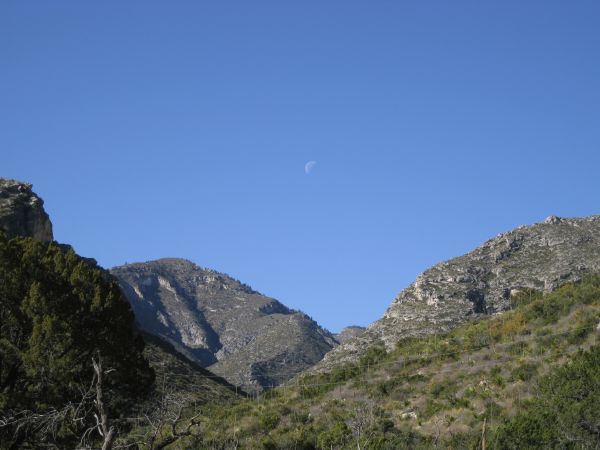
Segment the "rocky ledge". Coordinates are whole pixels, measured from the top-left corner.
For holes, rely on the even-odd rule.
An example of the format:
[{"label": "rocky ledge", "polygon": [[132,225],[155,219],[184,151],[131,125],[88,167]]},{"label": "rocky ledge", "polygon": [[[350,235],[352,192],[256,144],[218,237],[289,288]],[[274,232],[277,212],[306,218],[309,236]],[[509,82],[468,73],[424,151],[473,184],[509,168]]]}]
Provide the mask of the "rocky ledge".
[{"label": "rocky ledge", "polygon": [[48,215],[45,211],[43,205],[44,201],[32,191],[32,184],[17,181],[9,179],[0,178],[0,227],[10,239],[17,236],[27,236],[45,242],[53,240],[52,225]]}]

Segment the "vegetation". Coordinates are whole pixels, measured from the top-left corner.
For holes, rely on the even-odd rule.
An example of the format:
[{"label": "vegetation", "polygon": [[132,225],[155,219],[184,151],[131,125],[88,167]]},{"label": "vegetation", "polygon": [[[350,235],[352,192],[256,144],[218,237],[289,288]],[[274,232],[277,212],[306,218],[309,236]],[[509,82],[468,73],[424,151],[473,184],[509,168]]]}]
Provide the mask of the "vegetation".
[{"label": "vegetation", "polygon": [[93,263],[54,243],[44,244],[28,239],[0,240],[0,448],[54,448],[99,447],[110,433],[116,446],[151,450],[163,448],[252,449],[448,449],[599,448],[600,442],[600,350],[597,327],[600,320],[600,276],[591,276],[579,283],[565,285],[548,295],[526,290],[512,298],[513,310],[473,321],[444,334],[404,339],[390,352],[381,345],[374,346],[354,363],[340,366],[329,372],[303,375],[258,397],[240,399],[233,387],[194,366],[156,338],[149,338],[147,347],[134,329],[132,313],[114,281]]},{"label": "vegetation", "polygon": [[552,372],[541,380],[537,387],[536,396],[524,404],[519,413],[505,422],[498,430],[497,448],[518,449],[535,447],[542,448],[598,448],[600,441],[600,414],[598,410],[600,403],[600,345],[595,345],[588,351],[580,351],[564,366]]},{"label": "vegetation", "polygon": [[[119,417],[152,386],[154,374],[143,354],[144,342],[136,333],[133,326],[133,316],[116,283],[108,280],[104,272],[92,263],[77,256],[72,249],[65,249],[53,243],[45,244],[29,238],[17,238],[9,240],[0,235],[0,410],[4,418],[13,417],[13,426],[0,427],[0,446],[40,446],[35,433],[14,418],[25,419],[27,410],[42,415],[49,411],[58,411],[81,400],[94,377],[92,358],[102,358],[104,366],[112,370],[106,378],[107,407],[113,417]],[[55,430],[57,442],[68,445],[78,436],[78,429],[89,424],[65,421]]]},{"label": "vegetation", "polygon": [[389,353],[381,346],[375,346],[354,364],[346,364],[326,373],[306,375],[256,398],[243,401],[227,409],[214,405],[205,405],[196,435],[181,443],[181,448],[314,449],[482,448],[483,442],[488,449],[556,448],[598,448],[600,441],[599,383],[600,366],[596,327],[600,319],[600,276],[591,276],[580,283],[566,284],[548,296],[526,290],[513,298],[513,311],[474,321],[443,335],[404,339]]}]

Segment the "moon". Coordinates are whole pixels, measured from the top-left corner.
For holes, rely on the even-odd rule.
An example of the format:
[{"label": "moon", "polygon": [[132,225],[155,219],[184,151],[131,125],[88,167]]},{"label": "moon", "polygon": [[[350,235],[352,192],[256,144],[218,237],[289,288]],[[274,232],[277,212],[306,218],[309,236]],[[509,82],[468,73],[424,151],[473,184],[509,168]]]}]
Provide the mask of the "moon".
[{"label": "moon", "polygon": [[304,169],[305,173],[308,175],[312,172],[315,167],[317,163],[316,161],[312,160],[305,164]]}]

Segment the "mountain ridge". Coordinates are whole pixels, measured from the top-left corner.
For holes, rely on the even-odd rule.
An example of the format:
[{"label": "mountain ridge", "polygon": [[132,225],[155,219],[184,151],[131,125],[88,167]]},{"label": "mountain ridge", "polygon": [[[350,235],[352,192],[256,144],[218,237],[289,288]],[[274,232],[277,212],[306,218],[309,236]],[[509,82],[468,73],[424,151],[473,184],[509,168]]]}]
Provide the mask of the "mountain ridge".
[{"label": "mountain ridge", "polygon": [[349,340],[332,350],[311,371],[327,371],[341,363],[354,360],[372,346],[383,345],[390,351],[399,340],[408,337],[449,331],[475,316],[495,314],[510,309],[510,299],[523,290],[531,289],[542,292],[550,292],[566,282],[580,280],[586,273],[600,271],[600,214],[579,218],[565,218],[550,216],[541,222],[529,225],[522,225],[512,230],[499,234],[463,255],[443,261],[428,268],[396,296],[382,318],[372,323],[362,335]]},{"label": "mountain ridge", "polygon": [[148,262],[128,264],[111,269],[111,274],[118,279],[135,312],[137,321],[143,330],[164,339],[193,361],[249,391],[254,391],[280,384],[320,360],[337,342],[332,334],[321,327],[304,313],[289,308],[277,300],[261,294],[245,284],[225,274],[199,266],[188,260],[173,258],[164,258]]}]

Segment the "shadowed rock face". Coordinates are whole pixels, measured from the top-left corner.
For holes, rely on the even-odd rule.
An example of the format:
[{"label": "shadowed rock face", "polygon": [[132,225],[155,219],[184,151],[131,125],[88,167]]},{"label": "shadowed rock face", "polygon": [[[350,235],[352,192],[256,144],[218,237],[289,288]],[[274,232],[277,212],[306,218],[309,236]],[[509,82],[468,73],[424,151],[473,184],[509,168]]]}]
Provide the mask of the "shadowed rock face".
[{"label": "shadowed rock face", "polygon": [[390,350],[401,338],[447,331],[463,323],[471,317],[478,315],[499,313],[510,308],[512,295],[526,287],[548,293],[566,282],[579,280],[585,273],[600,271],[600,216],[568,219],[551,216],[541,223],[522,227],[499,235],[467,254],[435,265],[418,276],[414,283],[399,293],[381,319],[371,324],[364,334],[341,345],[328,354],[314,370],[326,370],[342,362],[353,360],[368,347],[377,344],[383,344]]},{"label": "shadowed rock face", "polygon": [[319,361],[330,350],[337,344],[335,338],[303,313],[291,310],[276,300],[265,296],[229,276],[207,269],[201,268],[188,261],[180,259],[163,259],[151,262],[131,264],[113,268],[111,272],[119,281],[134,310],[137,321],[142,329],[167,341],[187,357],[246,390],[253,391],[280,384]]},{"label": "shadowed rock face", "polygon": [[52,225],[48,216],[43,207],[43,200],[36,195],[32,190],[32,184],[6,179],[0,178],[0,228],[6,233],[9,238],[20,236],[32,237],[35,239],[46,242],[53,240]]}]

